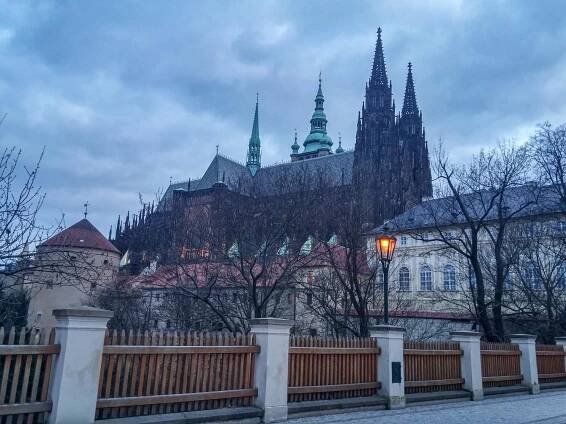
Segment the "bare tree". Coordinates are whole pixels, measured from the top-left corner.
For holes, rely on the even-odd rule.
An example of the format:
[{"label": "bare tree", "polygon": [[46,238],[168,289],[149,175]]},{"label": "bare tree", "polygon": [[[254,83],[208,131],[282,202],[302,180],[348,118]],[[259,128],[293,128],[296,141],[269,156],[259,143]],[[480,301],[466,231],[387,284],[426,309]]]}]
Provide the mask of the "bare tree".
[{"label": "bare tree", "polygon": [[550,185],[557,192],[562,210],[566,212],[566,123],[554,128],[547,122],[540,125],[538,129],[531,139],[528,145],[531,157],[536,165],[535,170],[537,171],[539,179],[545,184]]},{"label": "bare tree", "polygon": [[207,306],[221,326],[231,331],[248,330],[250,319],[284,315],[289,308],[286,296],[294,290],[298,271],[314,259],[313,254],[306,254],[302,246],[309,237],[310,219],[303,213],[310,207],[315,208],[320,191],[305,189],[306,174],[299,172],[291,175],[281,174],[275,184],[279,194],[272,197],[265,196],[265,188],[258,182],[258,186],[233,184],[229,191],[225,183],[219,182],[207,200],[189,197],[175,200],[171,210],[169,231],[171,243],[166,262],[175,276],[163,284],[180,299],[187,299],[186,306],[193,309],[196,301]]},{"label": "bare tree", "polygon": [[415,231],[412,237],[431,244],[433,250],[451,252],[459,256],[469,278],[467,285],[475,314],[488,340],[502,340],[505,335],[502,306],[504,283],[509,271],[508,255],[505,250],[509,224],[519,217],[531,206],[537,203],[538,185],[525,185],[528,178],[529,161],[526,149],[507,143],[500,143],[497,147],[474,156],[469,164],[454,166],[440,147],[437,152],[433,167],[440,199],[422,204],[428,228],[425,232]]},{"label": "bare tree", "polygon": [[517,328],[533,332],[549,343],[554,342],[554,338],[562,333],[566,325],[566,237],[559,220],[541,220],[530,222],[522,222],[514,225],[513,235],[508,242],[514,246],[513,250],[517,252],[516,258],[511,267],[511,271],[506,284],[506,306],[509,311],[508,320]]}]

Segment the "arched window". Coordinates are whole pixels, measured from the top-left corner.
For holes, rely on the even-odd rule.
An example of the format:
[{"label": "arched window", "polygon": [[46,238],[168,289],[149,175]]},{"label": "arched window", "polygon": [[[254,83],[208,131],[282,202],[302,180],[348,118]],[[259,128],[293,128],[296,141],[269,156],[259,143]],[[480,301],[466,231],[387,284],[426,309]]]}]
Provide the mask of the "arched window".
[{"label": "arched window", "polygon": [[455,291],[456,289],[456,274],[454,266],[450,265],[446,265],[443,270],[443,278],[444,290],[449,291]]},{"label": "arched window", "polygon": [[420,269],[420,289],[424,291],[431,291],[432,289],[432,273],[431,268],[427,265],[423,265]]},{"label": "arched window", "polygon": [[408,268],[406,267],[401,267],[399,271],[399,290],[402,291],[410,291],[410,273]]}]

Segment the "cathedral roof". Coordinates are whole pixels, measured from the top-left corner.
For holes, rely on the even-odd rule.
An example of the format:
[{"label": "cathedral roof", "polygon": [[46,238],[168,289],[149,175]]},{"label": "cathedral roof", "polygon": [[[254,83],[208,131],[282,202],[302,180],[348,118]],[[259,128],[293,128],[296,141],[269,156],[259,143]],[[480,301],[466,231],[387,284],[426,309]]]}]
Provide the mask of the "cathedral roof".
[{"label": "cathedral roof", "polygon": [[62,247],[85,248],[117,253],[121,252],[109,241],[85,218],[64,230],[58,233],[41,244],[37,247]]},{"label": "cathedral roof", "polygon": [[[315,185],[321,180],[330,187],[334,187],[351,184],[354,159],[354,151],[347,151],[343,153],[317,157],[300,161],[288,162],[259,168],[255,176],[251,176],[245,165],[218,154],[214,158],[201,179],[171,184],[164,195],[162,200],[170,200],[175,190],[191,191],[191,192],[211,189],[219,181],[223,181],[229,189],[236,190],[241,187],[248,192],[255,189],[258,194],[274,194],[278,193],[304,189],[311,185]],[[293,187],[281,184],[285,178],[287,182],[300,181],[303,185]]]},{"label": "cathedral roof", "polygon": [[327,155],[299,161],[289,162],[261,168],[254,179],[256,186],[262,193],[267,194],[271,193],[276,194],[282,189],[286,191],[293,191],[291,186],[286,189],[280,183],[285,177],[290,181],[301,181],[303,185],[296,187],[297,190],[307,189],[311,186],[315,186],[320,181],[329,186],[334,187],[351,184],[354,159],[354,151],[349,151],[344,153]]}]

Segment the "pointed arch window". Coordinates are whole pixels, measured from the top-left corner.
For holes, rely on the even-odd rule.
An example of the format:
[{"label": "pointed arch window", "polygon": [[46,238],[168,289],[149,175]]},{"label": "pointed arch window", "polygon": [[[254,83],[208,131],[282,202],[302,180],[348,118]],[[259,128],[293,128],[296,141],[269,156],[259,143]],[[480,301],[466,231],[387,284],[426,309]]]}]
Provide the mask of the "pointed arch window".
[{"label": "pointed arch window", "polygon": [[399,270],[399,290],[402,291],[410,291],[410,272],[408,268],[406,267],[401,267]]},{"label": "pointed arch window", "polygon": [[431,291],[432,289],[432,271],[429,265],[423,265],[420,269],[420,290],[425,291]]},{"label": "pointed arch window", "polygon": [[452,265],[446,265],[443,270],[443,278],[444,290],[449,291],[455,291],[456,289],[456,274],[455,267]]}]

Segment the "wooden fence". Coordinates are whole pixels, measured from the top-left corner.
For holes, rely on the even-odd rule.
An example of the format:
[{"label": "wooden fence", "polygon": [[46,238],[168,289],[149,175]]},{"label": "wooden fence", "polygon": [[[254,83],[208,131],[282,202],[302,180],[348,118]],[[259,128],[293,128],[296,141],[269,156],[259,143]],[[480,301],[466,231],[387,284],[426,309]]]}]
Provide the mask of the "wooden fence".
[{"label": "wooden fence", "polygon": [[404,366],[405,388],[406,393],[417,393],[442,391],[461,390],[464,381],[461,374],[461,366],[460,364],[462,352],[458,342],[444,341],[404,341]]},{"label": "wooden fence", "polygon": [[0,332],[0,424],[27,424],[47,422],[48,414],[52,407],[49,395],[49,384],[56,356],[60,350],[60,346],[54,344],[54,330],[39,331],[22,329],[17,333],[13,327],[8,333],[1,327]]},{"label": "wooden fence", "polygon": [[564,350],[563,346],[551,345],[536,345],[537,369],[538,369],[539,379],[539,383],[547,383],[565,381],[566,379],[565,359],[566,353]]},{"label": "wooden fence", "polygon": [[289,351],[289,375],[288,402],[294,402],[370,396],[375,395],[379,386],[377,372],[377,363],[379,352],[376,340],[368,338],[358,339],[343,338],[339,339],[327,338],[297,337],[291,337]]},{"label": "wooden fence", "polygon": [[481,352],[481,357],[482,379],[484,387],[497,387],[521,384],[522,378],[520,363],[521,353],[518,345],[507,343],[494,343],[482,342],[480,346]]},{"label": "wooden fence", "polygon": [[260,350],[255,344],[255,335],[232,335],[220,333],[173,333],[107,332],[103,354],[96,415],[98,419],[158,414],[251,405],[252,398],[257,396],[257,389],[253,387],[255,356]]}]

